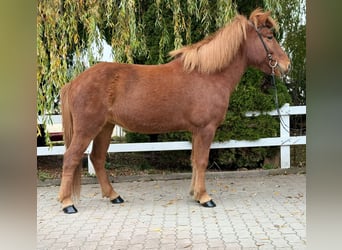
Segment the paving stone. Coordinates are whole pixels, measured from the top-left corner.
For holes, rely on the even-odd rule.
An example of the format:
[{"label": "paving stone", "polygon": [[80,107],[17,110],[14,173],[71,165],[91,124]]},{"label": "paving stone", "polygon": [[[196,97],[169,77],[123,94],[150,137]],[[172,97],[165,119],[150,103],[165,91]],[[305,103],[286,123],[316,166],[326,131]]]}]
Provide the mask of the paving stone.
[{"label": "paving stone", "polygon": [[231,250],[239,250],[243,249],[241,245],[238,243],[227,243],[229,244],[225,244],[225,248]]},{"label": "paving stone", "polygon": [[294,250],[306,250],[307,248],[306,244],[304,243],[295,243],[291,245],[293,249]]},{"label": "paving stone", "polygon": [[257,247],[256,243],[253,239],[249,238],[245,238],[247,239],[239,239],[239,241],[240,245],[241,245],[245,248],[249,247],[250,248],[254,248],[252,247],[256,248]]},{"label": "paving stone", "polygon": [[212,238],[214,239],[209,239],[208,242],[209,247],[213,248],[217,247],[215,248],[222,248],[220,249],[224,248],[225,244],[225,243],[222,239],[218,238]]},{"label": "paving stone", "polygon": [[277,238],[279,239],[274,239],[272,240],[272,244],[278,248],[283,248],[285,247],[290,248],[290,245],[288,241],[283,238]]},{"label": "paving stone", "polygon": [[276,248],[272,245],[270,244],[267,244],[263,245],[258,245],[258,249],[261,250],[273,250]]},{"label": "paving stone", "polygon": [[152,249],[159,249],[161,244],[159,239],[147,239],[149,240],[145,240],[145,248]]},{"label": "paving stone", "polygon": [[208,249],[208,245],[204,243],[194,243],[191,245],[191,249],[194,250],[206,250]]},{"label": "paving stone", "polygon": [[208,178],[206,182],[208,190],[217,204],[216,208],[205,208],[200,206],[187,195],[190,179],[145,181],[140,182],[136,181],[115,183],[115,187],[120,193],[126,202],[120,205],[113,205],[108,200],[101,197],[101,190],[99,184],[92,184],[82,185],[81,200],[76,206],[79,210],[78,214],[66,215],[61,211],[61,207],[56,200],[59,187],[37,187],[37,249],[116,249],[214,249],[244,250],[249,249],[295,249],[306,250],[305,175],[290,175],[258,176],[247,175],[243,178],[223,177],[218,175],[214,178]]}]

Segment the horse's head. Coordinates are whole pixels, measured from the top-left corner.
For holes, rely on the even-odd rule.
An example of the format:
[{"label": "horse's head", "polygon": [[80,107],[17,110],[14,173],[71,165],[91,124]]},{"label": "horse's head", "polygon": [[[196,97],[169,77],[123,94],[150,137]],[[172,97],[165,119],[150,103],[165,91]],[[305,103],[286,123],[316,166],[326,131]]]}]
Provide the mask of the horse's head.
[{"label": "horse's head", "polygon": [[268,74],[272,74],[273,73],[278,76],[285,74],[289,70],[290,66],[290,61],[287,55],[284,51],[280,46],[274,37],[274,30],[278,30],[277,22],[270,17],[270,12],[262,12],[261,9],[256,9],[251,13],[247,30],[247,34],[246,45],[248,64],[257,68]]}]

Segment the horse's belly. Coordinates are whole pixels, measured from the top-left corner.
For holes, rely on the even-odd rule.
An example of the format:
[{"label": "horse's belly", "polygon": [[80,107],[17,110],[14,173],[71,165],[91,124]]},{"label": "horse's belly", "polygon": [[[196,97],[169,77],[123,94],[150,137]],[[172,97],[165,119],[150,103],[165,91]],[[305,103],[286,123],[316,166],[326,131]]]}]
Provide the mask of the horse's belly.
[{"label": "horse's belly", "polygon": [[183,131],[188,130],[184,127],[180,126],[176,124],[167,124],[167,125],[163,123],[139,123],[121,122],[117,122],[118,125],[131,132],[141,133],[146,134],[155,134],[171,132],[176,131]]},{"label": "horse's belly", "polygon": [[132,132],[152,134],[169,132],[176,131],[180,131],[189,130],[186,120],[179,115],[175,116],[170,115],[166,115],[156,112],[152,112],[143,111],[139,112],[133,112],[117,113],[113,118],[113,123],[119,125],[125,129]]}]

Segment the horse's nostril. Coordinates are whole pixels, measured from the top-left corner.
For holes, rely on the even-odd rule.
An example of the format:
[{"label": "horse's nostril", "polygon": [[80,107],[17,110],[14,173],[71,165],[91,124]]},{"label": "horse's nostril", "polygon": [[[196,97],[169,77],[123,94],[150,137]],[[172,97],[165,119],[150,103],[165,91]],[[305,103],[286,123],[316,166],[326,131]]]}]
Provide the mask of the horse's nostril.
[{"label": "horse's nostril", "polygon": [[291,69],[291,63],[289,62],[285,63],[279,63],[279,69],[282,75],[283,74],[287,74]]}]

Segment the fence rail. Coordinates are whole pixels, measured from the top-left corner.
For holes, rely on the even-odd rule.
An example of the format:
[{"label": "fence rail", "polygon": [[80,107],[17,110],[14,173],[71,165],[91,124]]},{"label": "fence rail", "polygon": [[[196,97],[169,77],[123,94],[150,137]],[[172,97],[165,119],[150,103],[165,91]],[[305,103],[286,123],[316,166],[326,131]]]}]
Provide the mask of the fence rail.
[{"label": "fence rail", "polygon": [[[280,146],[280,164],[281,168],[290,168],[290,145],[306,145],[306,136],[290,136],[290,115],[306,115],[306,106],[290,106],[286,104],[278,110],[281,116],[280,129],[280,137],[262,138],[256,141],[238,140],[232,140],[224,142],[213,142],[211,145],[211,149],[237,148],[244,147]],[[166,142],[144,143],[117,143],[109,145],[108,152],[112,153],[117,152],[137,152],[160,151],[191,150],[191,143],[186,141],[177,141],[175,142]],[[65,146],[54,146],[52,147],[37,147],[37,156],[60,155],[64,154],[65,150]],[[84,153],[88,155],[88,172],[93,175],[95,172],[89,156],[92,148],[92,141]],[[53,124],[61,123],[61,115],[52,115],[50,118]],[[260,112],[247,112],[246,116],[251,117],[260,115]],[[277,110],[272,111],[266,113],[273,116],[279,115]],[[39,116],[36,123],[40,124],[43,122],[44,117]]]}]

